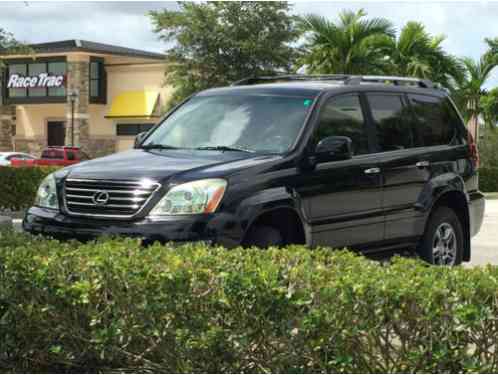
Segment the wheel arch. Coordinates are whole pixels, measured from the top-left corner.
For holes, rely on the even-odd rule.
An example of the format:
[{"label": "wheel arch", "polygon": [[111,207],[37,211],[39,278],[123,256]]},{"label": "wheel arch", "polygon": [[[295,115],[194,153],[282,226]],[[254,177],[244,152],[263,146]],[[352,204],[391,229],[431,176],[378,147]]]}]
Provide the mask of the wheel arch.
[{"label": "wheel arch", "polygon": [[243,245],[247,243],[247,236],[253,226],[258,225],[267,225],[279,229],[283,236],[286,243],[307,244],[311,244],[310,234],[301,215],[296,208],[288,204],[279,204],[269,208],[263,209],[248,222],[242,237],[242,243]]},{"label": "wheel arch", "polygon": [[462,226],[464,239],[463,261],[470,261],[471,257],[470,228],[470,221],[467,195],[462,190],[447,190],[440,193],[432,203],[425,223],[424,232],[426,230],[431,217],[439,207],[446,207],[452,209],[457,216]]}]

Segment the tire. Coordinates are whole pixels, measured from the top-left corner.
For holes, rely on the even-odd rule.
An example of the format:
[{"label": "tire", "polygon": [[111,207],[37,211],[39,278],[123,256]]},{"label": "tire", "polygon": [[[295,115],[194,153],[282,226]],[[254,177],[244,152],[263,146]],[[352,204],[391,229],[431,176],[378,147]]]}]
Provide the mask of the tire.
[{"label": "tire", "polygon": [[254,246],[259,248],[278,247],[282,246],[284,244],[284,240],[282,235],[280,231],[273,227],[260,225],[262,226],[255,226],[249,229],[249,231],[244,242],[245,247],[249,247]]},{"label": "tire", "polygon": [[421,258],[427,262],[434,265],[451,266],[455,266],[462,263],[464,241],[464,237],[461,223],[456,214],[452,209],[445,207],[439,207],[430,217],[424,234],[418,246],[418,252]]}]

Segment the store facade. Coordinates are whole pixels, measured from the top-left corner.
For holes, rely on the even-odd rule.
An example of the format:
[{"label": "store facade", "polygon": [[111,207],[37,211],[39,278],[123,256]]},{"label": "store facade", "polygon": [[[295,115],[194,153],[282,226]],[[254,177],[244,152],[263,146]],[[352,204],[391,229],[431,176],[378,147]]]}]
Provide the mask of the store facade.
[{"label": "store facade", "polygon": [[64,41],[32,45],[33,54],[28,56],[12,55],[0,55],[4,63],[0,88],[0,151],[21,151],[39,155],[42,149],[48,146],[74,145],[80,147],[92,156],[96,157],[130,148],[137,133],[149,129],[158,120],[171,92],[171,88],[163,86],[165,70],[164,56],[160,54],[104,44],[77,40]]}]

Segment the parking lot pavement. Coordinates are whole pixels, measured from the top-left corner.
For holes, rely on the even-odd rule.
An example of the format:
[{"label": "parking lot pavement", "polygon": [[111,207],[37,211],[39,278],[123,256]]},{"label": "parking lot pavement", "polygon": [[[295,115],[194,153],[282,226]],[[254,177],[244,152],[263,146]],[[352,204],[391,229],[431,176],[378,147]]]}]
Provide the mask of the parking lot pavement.
[{"label": "parking lot pavement", "polygon": [[[472,239],[472,260],[470,263],[466,263],[466,266],[470,266],[490,264],[498,265],[498,199],[494,199],[492,200],[487,200],[486,203],[485,218],[481,230],[477,236]],[[14,228],[19,231],[21,231],[21,219],[14,219]]]},{"label": "parking lot pavement", "polygon": [[498,199],[488,199],[486,202],[484,222],[479,233],[472,240],[472,261],[466,264],[470,266],[490,264],[498,265]]}]

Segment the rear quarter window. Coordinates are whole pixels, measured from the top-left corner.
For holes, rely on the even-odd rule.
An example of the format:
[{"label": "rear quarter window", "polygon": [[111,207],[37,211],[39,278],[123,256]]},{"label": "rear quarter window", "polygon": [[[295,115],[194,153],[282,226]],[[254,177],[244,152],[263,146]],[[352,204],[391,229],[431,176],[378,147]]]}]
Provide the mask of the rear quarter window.
[{"label": "rear quarter window", "polygon": [[451,145],[462,144],[464,138],[462,132],[464,127],[459,117],[450,101],[446,98],[442,98],[425,95],[408,95],[415,119],[414,124],[414,131],[417,146],[426,146]]}]

